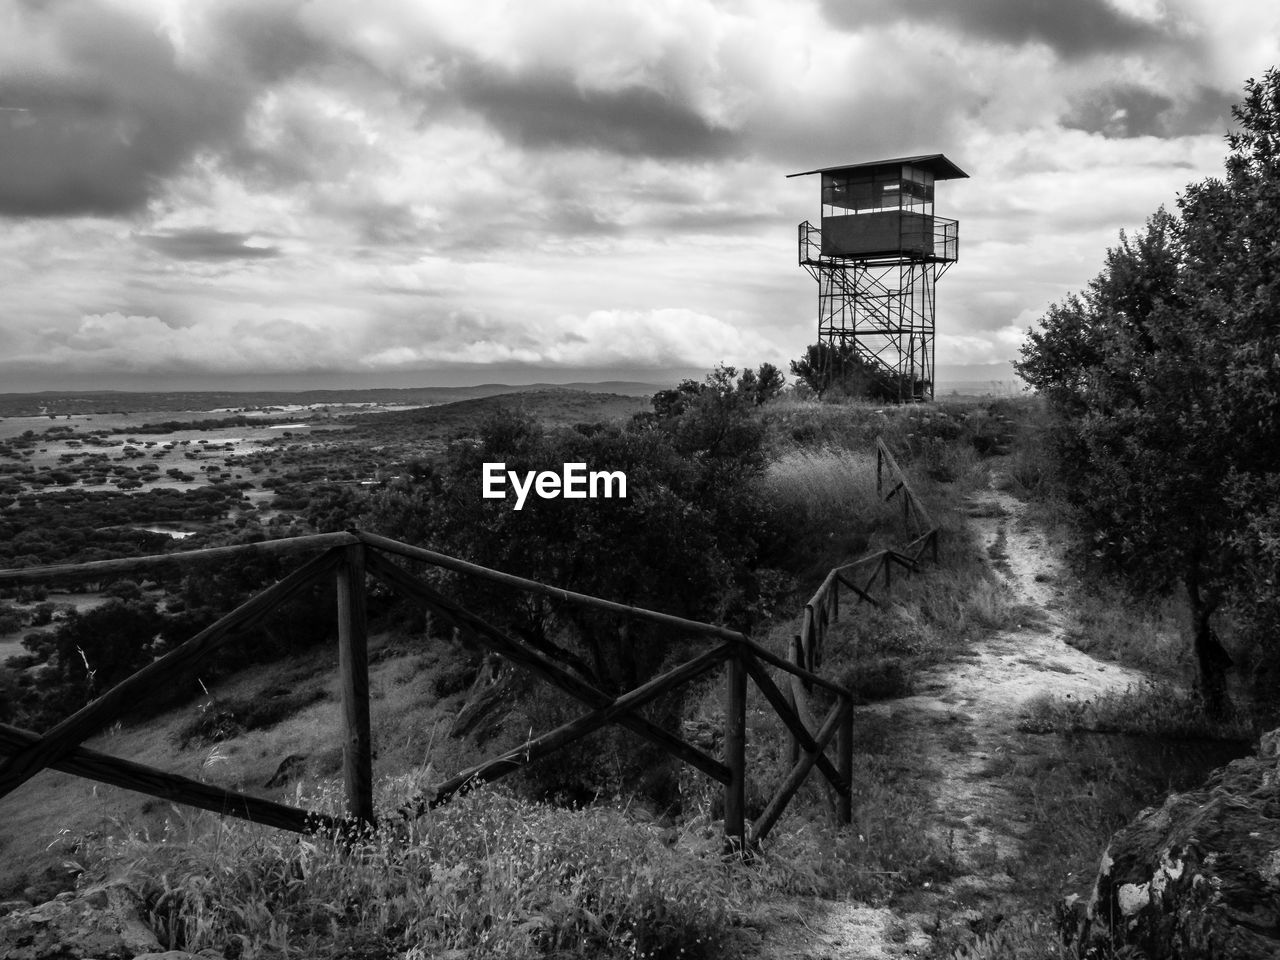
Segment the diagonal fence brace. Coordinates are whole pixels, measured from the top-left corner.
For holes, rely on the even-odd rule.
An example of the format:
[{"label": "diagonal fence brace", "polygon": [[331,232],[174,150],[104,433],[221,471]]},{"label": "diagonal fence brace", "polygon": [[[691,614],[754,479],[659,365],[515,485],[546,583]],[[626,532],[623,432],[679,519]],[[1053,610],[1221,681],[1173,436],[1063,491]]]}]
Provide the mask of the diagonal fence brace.
[{"label": "diagonal fence brace", "polygon": [[[817,746],[816,741],[809,729],[791,707],[785,695],[772,680],[757,659],[748,653],[743,653],[743,661],[748,674],[775,710],[784,724],[806,752],[816,752]],[[841,775],[825,755],[819,754],[815,764],[830,784],[841,794],[848,793],[850,786],[848,780]]]},{"label": "diagonal fence brace", "polygon": [[[333,829],[340,823],[328,815],[312,813],[272,801],[239,793],[127,760],[77,746],[67,756],[49,765],[52,769],[140,793],[273,827],[299,833]],[[41,738],[35,732],[0,723],[0,751],[17,751],[38,742]]]},{"label": "diagonal fence brace", "polygon": [[751,834],[753,843],[760,843],[773,827],[791,799],[807,777],[810,771],[836,734],[846,714],[852,710],[850,701],[842,697],[834,706],[814,738],[816,749],[812,751],[804,751],[800,760],[793,768],[784,782],[752,827]]},{"label": "diagonal fence brace", "polygon": [[677,686],[693,680],[733,654],[733,643],[724,643],[617,698],[608,706],[580,717],[508,751],[502,755],[473,766],[434,788],[430,797],[419,796],[399,808],[399,813],[407,818],[414,818],[443,803],[457,793],[478,783],[499,778],[590,734],[621,716],[642,706]]},{"label": "diagonal fence brace", "polygon": [[308,562],[271,587],[256,595],[164,656],[139,670],[43,734],[41,738],[10,756],[0,767],[0,797],[7,795],[40,771],[67,756],[85,739],[119,718],[160,683],[177,672],[202,662],[236,631],[252,625],[272,612],[279,605],[329,572],[338,562],[338,554],[329,551]]},{"label": "diagonal fence brace", "polygon": [[[593,685],[571,674],[538,653],[494,627],[383,557],[376,551],[369,551],[366,560],[367,570],[403,596],[441,616],[479,643],[534,673],[595,709],[608,708],[614,699]],[[722,783],[728,782],[731,773],[724,764],[659,726],[633,713],[623,713],[614,721],[654,743]]]}]

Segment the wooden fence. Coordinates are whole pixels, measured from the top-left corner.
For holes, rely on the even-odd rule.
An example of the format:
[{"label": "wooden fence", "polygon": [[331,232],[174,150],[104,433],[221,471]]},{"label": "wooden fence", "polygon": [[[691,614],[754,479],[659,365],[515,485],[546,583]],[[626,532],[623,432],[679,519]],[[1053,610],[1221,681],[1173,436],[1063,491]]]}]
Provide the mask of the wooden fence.
[{"label": "wooden fence", "polygon": [[[877,440],[877,487],[886,499],[900,496],[906,519],[927,529],[901,552],[884,550],[833,570],[804,609],[802,630],[789,658],[776,655],[737,631],[568,591],[358,530],[134,558],[0,570],[0,588],[51,582],[95,582],[168,570],[189,570],[208,561],[234,562],[265,554],[311,556],[294,571],[41,734],[2,723],[0,733],[0,798],[48,768],[222,814],[297,832],[378,824],[372,793],[372,738],[369,709],[366,593],[369,576],[455,628],[462,637],[524,669],[587,706],[584,715],[461,772],[397,809],[397,816],[415,817],[472,785],[493,780],[551,754],[608,724],[619,724],[723,785],[724,830],[729,847],[741,853],[765,838],[815,766],[828,784],[839,821],[851,821],[853,696],[847,689],[818,675],[827,625],[839,616],[840,587],[871,603],[870,588],[880,576],[888,584],[893,566],[915,571],[924,552],[937,550],[937,531],[886,446]],[[215,786],[82,747],[83,742],[123,717],[134,705],[203,664],[237,632],[253,626],[303,590],[327,579],[336,591],[346,819],[342,820]],[[466,609],[404,564],[433,566],[568,603],[660,625],[681,635],[702,638],[709,646],[703,653],[621,695],[612,696]],[[724,673],[723,752],[718,758],[645,718],[639,708],[717,668]],[[792,765],[779,788],[750,825],[746,813],[746,720],[749,680],[778,716],[792,740]],[[820,723],[813,717],[807,694],[817,686],[832,695],[834,704]],[[772,680],[766,665],[787,674],[790,688],[786,693]],[[834,740],[834,762],[827,754]]]},{"label": "wooden fence", "polygon": [[[12,792],[43,769],[50,768],[188,805],[296,832],[378,823],[372,795],[372,739],[369,714],[366,590],[369,575],[452,626],[463,637],[521,667],[585,705],[584,715],[457,774],[398,809],[399,816],[416,816],[471,785],[499,777],[550,754],[609,723],[618,724],[706,774],[723,785],[725,836],[732,849],[743,852],[764,838],[815,766],[839,798],[838,814],[847,823],[851,814],[852,698],[847,690],[723,627],[586,596],[364,532],[352,531],[145,557],[0,571],[0,588],[45,582],[95,581],[171,569],[185,570],[210,560],[234,562],[262,554],[311,555],[296,570],[41,734],[0,723],[0,797]],[[343,730],[343,776],[348,817],[344,821],[194,780],[84,748],[81,743],[123,717],[131,707],[200,666],[237,632],[256,624],[302,590],[327,579],[336,591]],[[398,561],[434,566],[527,592],[660,625],[680,635],[705,639],[708,650],[619,696],[611,696],[465,608]],[[752,824],[746,823],[746,721],[748,681],[760,692],[799,745],[795,762],[778,790]],[[641,706],[717,668],[724,671],[723,755],[716,757],[642,716]],[[769,666],[832,693],[836,703],[820,725],[805,726],[765,667]],[[835,740],[835,762],[825,753]]]},{"label": "wooden fence", "polygon": [[[871,594],[873,587],[882,580],[884,589],[890,588],[894,568],[916,573],[926,552],[937,562],[939,529],[913,491],[892,453],[881,438],[876,438],[877,465],[876,472],[877,494],[887,501],[898,497],[902,505],[904,525],[916,537],[900,551],[889,549],[874,552],[855,561],[832,569],[804,607],[799,634],[793,638],[790,654],[791,662],[808,673],[816,673],[821,669],[827,634],[831,624],[840,618],[842,589],[852,596],[854,605],[864,602],[876,607],[878,603]],[[803,678],[793,673],[790,677],[789,702],[803,721],[812,728],[814,722],[808,696],[810,688]],[[798,740],[792,740],[792,758],[796,760],[802,748]]]}]

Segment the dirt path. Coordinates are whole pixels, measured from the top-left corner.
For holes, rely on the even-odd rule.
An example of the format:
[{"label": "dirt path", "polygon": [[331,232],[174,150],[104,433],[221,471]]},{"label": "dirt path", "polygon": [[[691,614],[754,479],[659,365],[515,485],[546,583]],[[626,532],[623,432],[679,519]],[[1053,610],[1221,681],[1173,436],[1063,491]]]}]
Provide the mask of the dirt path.
[{"label": "dirt path", "polygon": [[[958,862],[964,867],[1017,856],[1021,847],[1020,812],[1024,799],[1010,794],[1001,781],[990,774],[991,762],[1015,737],[1019,717],[1030,699],[1043,696],[1087,700],[1106,690],[1120,690],[1143,681],[1144,676],[1114,663],[1104,663],[1068,645],[1064,639],[1060,561],[1047,546],[1042,533],[1026,520],[1024,504],[1008,494],[988,489],[972,502],[972,520],[981,543],[995,560],[996,570],[1011,586],[1017,601],[1034,609],[1037,619],[1017,629],[995,632],[976,644],[968,660],[943,666],[925,677],[920,686],[924,693],[870,708],[889,714],[896,728],[919,728],[922,743],[929,739],[928,728],[937,728],[941,719],[962,727],[966,736],[948,738],[943,777],[935,785],[938,809],[953,812],[945,823]],[[962,750],[954,746],[960,739],[967,744]]]},{"label": "dirt path", "polygon": [[936,812],[933,835],[948,851],[957,875],[911,898],[910,910],[876,909],[838,902],[822,906],[766,946],[768,960],[859,960],[920,955],[931,943],[926,930],[936,928],[940,918],[979,920],[983,903],[997,899],[1014,884],[1000,863],[1016,862],[1027,838],[1026,799],[994,772],[1000,759],[1018,739],[1018,720],[1030,698],[1046,695],[1088,699],[1105,690],[1121,689],[1141,681],[1142,676],[1116,664],[1103,663],[1065,644],[1060,563],[1040,532],[1025,518],[1025,506],[1013,496],[989,488],[970,500],[970,514],[975,534],[1014,593],[1014,600],[1035,612],[1024,626],[992,633],[974,645],[968,658],[934,669],[921,679],[918,695],[861,708],[863,714],[884,718],[899,737],[919,752]]}]

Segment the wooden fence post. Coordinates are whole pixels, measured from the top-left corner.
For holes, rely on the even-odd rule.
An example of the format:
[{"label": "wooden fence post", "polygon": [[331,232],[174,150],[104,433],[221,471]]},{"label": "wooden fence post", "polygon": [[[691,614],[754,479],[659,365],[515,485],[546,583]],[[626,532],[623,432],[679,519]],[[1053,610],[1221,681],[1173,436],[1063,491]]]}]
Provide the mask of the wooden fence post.
[{"label": "wooden fence post", "polygon": [[344,721],[343,764],[348,815],[370,824],[375,822],[372,795],[372,752],[369,701],[365,568],[365,548],[362,543],[344,548],[344,560],[337,570],[337,604],[339,647],[339,663]]},{"label": "wooden fence post", "polygon": [[724,724],[725,763],[732,775],[724,787],[724,828],[728,852],[738,855],[745,854],[745,751],[747,672],[736,649],[727,666],[727,683]]},{"label": "wooden fence post", "polygon": [[839,796],[837,813],[839,821],[844,824],[850,824],[852,819],[852,793],[853,789],[852,772],[853,744],[853,713],[851,699],[850,705],[842,717],[836,735],[837,771],[848,787],[847,792]]},{"label": "wooden fence post", "polygon": [[[793,637],[791,647],[791,660],[797,667],[805,668],[801,638],[797,635]],[[797,737],[791,736],[790,764],[793,768],[799,762],[801,746]],[[795,711],[797,707],[791,685],[787,684],[787,688],[790,704]]]},{"label": "wooden fence post", "polygon": [[815,635],[813,609],[811,604],[806,604],[802,616],[802,626],[800,635],[802,655],[801,665],[805,670],[813,671],[815,658],[814,641]]}]

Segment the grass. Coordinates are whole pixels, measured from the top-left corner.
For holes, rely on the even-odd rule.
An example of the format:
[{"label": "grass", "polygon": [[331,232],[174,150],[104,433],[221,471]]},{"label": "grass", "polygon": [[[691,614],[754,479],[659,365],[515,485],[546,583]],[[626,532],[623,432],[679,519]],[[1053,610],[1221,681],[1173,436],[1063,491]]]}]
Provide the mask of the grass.
[{"label": "grass", "polygon": [[1023,625],[1038,614],[1034,610],[1018,602],[1007,585],[991,576],[975,546],[967,540],[944,537],[939,567],[927,564],[919,576],[897,580],[879,607],[857,606],[828,630],[825,671],[868,701],[909,695],[920,672],[964,654],[976,639],[994,630],[1010,629]]},{"label": "grass", "polygon": [[902,519],[896,504],[882,502],[875,490],[875,455],[830,446],[813,449],[791,449],[772,462],[761,484],[761,494],[779,520],[779,526],[787,531],[785,554],[774,561],[783,568],[796,571],[802,590],[812,590],[833,566],[853,559],[874,547],[902,541]]},{"label": "grass", "polygon": [[1183,604],[1175,600],[1154,601],[1135,598],[1122,587],[1093,583],[1086,586],[1077,585],[1078,600],[1067,629],[1066,640],[1071,646],[1098,658],[1115,661],[1151,674],[1187,683],[1194,675],[1190,638],[1187,634],[1188,617]]},{"label": "grass", "polygon": [[[341,711],[338,700],[335,652],[322,649],[230,676],[211,689],[209,696],[134,725],[118,725],[89,741],[86,746],[185,776],[200,778],[252,794],[277,797],[279,792],[264,787],[287,757],[301,757],[290,779],[313,779],[334,775],[341,767]],[[0,899],[17,893],[41,876],[52,853],[61,856],[62,838],[109,832],[113,820],[155,827],[169,811],[161,800],[48,770],[0,801]],[[385,775],[410,769],[428,760],[449,774],[471,761],[462,746],[438,734],[456,712],[457,696],[437,697],[433,682],[452,662],[440,643],[420,651],[412,644],[382,635],[371,637],[371,717],[378,740],[375,770]],[[221,730],[204,717],[220,713],[219,704],[258,705],[240,717],[253,718],[253,730],[232,718]],[[276,700],[288,700],[297,708],[286,716],[274,714]],[[264,696],[287,688],[288,694]]]},{"label": "grass", "polygon": [[[565,810],[516,798],[496,789],[480,788],[418,820],[353,843],[322,836],[301,839],[250,825],[175,812],[156,833],[119,835],[102,842],[94,880],[126,882],[137,887],[149,912],[147,919],[168,949],[214,949],[241,960],[270,957],[400,957],[421,960],[455,949],[470,957],[609,956],[692,958],[733,955],[742,879],[721,856],[721,840],[711,822],[691,822],[677,832],[639,825],[617,809]],[[411,776],[381,782],[379,802],[390,806],[426,782]],[[298,795],[299,802],[336,812],[341,791],[323,783],[312,796]]]},{"label": "grass", "polygon": [[832,828],[821,803],[813,801],[788,813],[768,842],[756,870],[757,896],[764,898],[782,896],[819,897],[882,905],[903,891],[955,875],[957,866],[946,844],[921,827],[933,819],[932,804],[920,781],[906,776],[895,754],[861,751],[855,755],[853,774],[853,818],[851,826]]},{"label": "grass", "polygon": [[1244,742],[1252,741],[1258,733],[1249,715],[1242,713],[1220,720],[1213,720],[1205,715],[1202,702],[1195,694],[1165,682],[1151,681],[1116,692],[1104,692],[1091,699],[1058,698],[1046,695],[1034,697],[1027,703],[1019,720],[1020,729],[1032,733],[1071,733],[1079,731],[1132,734],[1175,739],[1201,739]]}]

